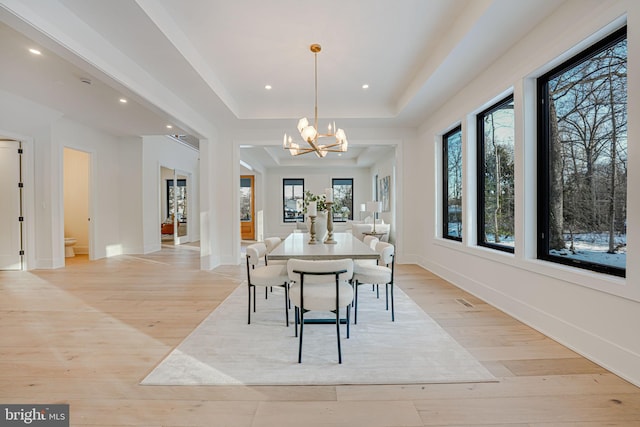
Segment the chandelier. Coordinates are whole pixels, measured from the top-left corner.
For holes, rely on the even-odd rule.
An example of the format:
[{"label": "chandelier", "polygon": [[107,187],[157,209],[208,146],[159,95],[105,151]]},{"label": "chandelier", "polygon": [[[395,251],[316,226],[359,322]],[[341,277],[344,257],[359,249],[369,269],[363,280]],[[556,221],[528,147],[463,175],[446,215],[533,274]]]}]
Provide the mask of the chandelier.
[{"label": "chandelier", "polygon": [[[344,130],[336,128],[335,123],[329,124],[327,133],[322,134],[318,130],[318,112],[317,99],[318,93],[317,86],[317,56],[321,49],[320,44],[312,44],[309,49],[314,53],[315,67],[315,99],[314,122],[312,126],[306,117],[299,120],[297,128],[302,138],[309,146],[301,146],[285,133],[283,141],[283,148],[289,150],[292,156],[296,156],[312,152],[315,152],[318,157],[322,158],[326,156],[328,152],[347,152],[348,144]],[[323,144],[318,141],[318,138],[331,137],[335,138],[335,142],[331,142],[327,144]]]}]

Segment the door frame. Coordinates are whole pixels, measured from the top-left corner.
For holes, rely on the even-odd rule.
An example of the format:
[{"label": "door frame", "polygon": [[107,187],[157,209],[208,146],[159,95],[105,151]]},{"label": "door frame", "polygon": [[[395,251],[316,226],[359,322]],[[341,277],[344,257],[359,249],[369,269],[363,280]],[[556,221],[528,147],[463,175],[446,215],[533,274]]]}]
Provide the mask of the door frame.
[{"label": "door frame", "polygon": [[251,183],[251,195],[250,199],[251,213],[251,233],[249,238],[244,236],[242,230],[242,224],[250,221],[244,221],[240,218],[241,240],[256,240],[256,220],[255,197],[255,175],[240,175],[240,179],[249,179]]}]

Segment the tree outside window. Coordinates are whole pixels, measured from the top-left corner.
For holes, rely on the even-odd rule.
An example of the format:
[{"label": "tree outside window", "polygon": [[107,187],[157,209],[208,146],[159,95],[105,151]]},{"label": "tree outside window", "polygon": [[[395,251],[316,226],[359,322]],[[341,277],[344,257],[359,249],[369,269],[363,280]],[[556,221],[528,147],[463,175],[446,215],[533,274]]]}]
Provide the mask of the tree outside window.
[{"label": "tree outside window", "polygon": [[353,178],[342,178],[338,179],[334,178],[332,182],[333,198],[334,202],[333,209],[333,222],[345,222],[353,219]]},{"label": "tree outside window", "polygon": [[514,231],[514,113],[513,96],[510,96],[477,115],[478,147],[478,182],[478,236],[477,240],[479,245],[510,252],[514,251],[515,242]]},{"label": "tree outside window", "polygon": [[626,271],[627,177],[627,50],[626,26],[540,78],[538,82],[540,127],[539,155],[539,237],[538,256],[543,259],[624,277]]},{"label": "tree outside window", "polygon": [[443,136],[443,237],[449,239],[462,241],[462,135],[461,127],[459,126]]}]

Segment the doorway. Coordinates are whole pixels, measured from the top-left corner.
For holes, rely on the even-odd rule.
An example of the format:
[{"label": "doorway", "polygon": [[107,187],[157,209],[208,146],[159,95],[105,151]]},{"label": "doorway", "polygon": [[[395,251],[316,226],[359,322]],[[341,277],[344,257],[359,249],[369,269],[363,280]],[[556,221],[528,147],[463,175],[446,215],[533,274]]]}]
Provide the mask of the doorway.
[{"label": "doorway", "polygon": [[161,241],[164,243],[172,243],[177,245],[189,242],[188,212],[189,208],[189,187],[190,175],[170,168],[161,167],[162,196],[161,197]]},{"label": "doorway", "polygon": [[240,180],[240,207],[241,229],[241,240],[255,240],[255,200],[254,175],[241,175]]},{"label": "doorway", "polygon": [[22,193],[22,172],[21,161],[22,149],[20,141],[10,140],[0,140],[0,182],[4,185],[0,186],[0,198],[3,206],[0,210],[0,270],[22,270],[24,266],[23,232]]},{"label": "doorway", "polygon": [[91,219],[90,208],[90,174],[91,154],[87,152],[65,147],[63,155],[63,187],[64,221],[65,257],[70,257],[77,254],[86,255],[92,260],[90,223]]}]

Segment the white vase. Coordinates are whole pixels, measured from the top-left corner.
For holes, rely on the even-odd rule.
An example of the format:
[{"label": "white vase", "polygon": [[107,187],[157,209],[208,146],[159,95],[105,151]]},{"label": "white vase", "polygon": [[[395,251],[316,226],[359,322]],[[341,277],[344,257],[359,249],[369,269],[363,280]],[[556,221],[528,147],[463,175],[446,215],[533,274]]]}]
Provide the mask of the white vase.
[{"label": "white vase", "polygon": [[[327,215],[325,211],[321,211],[317,213],[315,221],[315,238],[318,243],[322,243],[326,237],[327,233]],[[305,221],[308,230],[311,231],[311,223],[310,218],[307,214]]]}]

